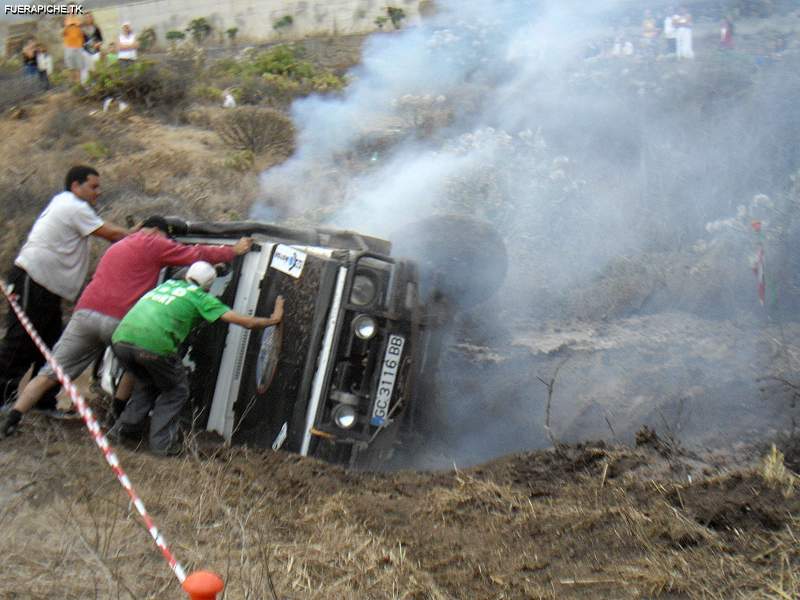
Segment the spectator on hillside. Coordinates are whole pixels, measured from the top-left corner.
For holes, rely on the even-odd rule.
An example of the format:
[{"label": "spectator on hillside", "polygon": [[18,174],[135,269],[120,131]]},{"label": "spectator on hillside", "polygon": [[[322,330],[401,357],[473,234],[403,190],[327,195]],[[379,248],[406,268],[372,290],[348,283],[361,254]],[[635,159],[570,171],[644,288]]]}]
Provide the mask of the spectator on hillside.
[{"label": "spectator on hillside", "polygon": [[37,64],[37,70],[40,81],[42,83],[43,89],[48,90],[50,87],[50,82],[49,78],[53,71],[53,62],[47,48],[44,44],[38,44],[36,56]]},{"label": "spectator on hillside", "polygon": [[[12,286],[21,306],[46,345],[51,348],[62,333],[62,299],[74,301],[83,285],[89,266],[89,237],[94,236],[113,242],[121,239],[129,233],[126,229],[103,221],[94,210],[100,195],[100,181],[98,172],[89,166],[75,166],[67,172],[64,191],[54,196],[35,222],[7,278],[8,285]],[[6,335],[0,344],[0,404],[15,396],[19,382],[33,364],[35,372],[44,364],[44,359],[13,311],[8,310]],[[42,408],[55,408],[55,389],[53,391]]]},{"label": "spectator on hillside", "polygon": [[626,39],[623,34],[618,34],[615,38],[611,51],[611,55],[615,57],[632,56],[635,52],[633,44],[631,41]]},{"label": "spectator on hillside", "polygon": [[139,44],[129,22],[125,22],[122,26],[118,42],[118,58],[120,65],[124,68],[132,64],[137,58],[137,51]]},{"label": "spectator on hillside", "polygon": [[77,7],[73,4],[68,5],[73,11],[64,20],[64,24],[62,33],[64,50],[64,60],[65,68],[68,72],[68,76],[74,84],[80,82],[80,74],[84,66],[84,54],[83,47],[85,40],[81,21],[77,14]]},{"label": "spectator on hillside", "polygon": [[644,18],[642,22],[642,48],[645,54],[651,55],[655,53],[655,46],[659,31],[656,20],[652,15],[652,11],[648,9],[645,11]]},{"label": "spectator on hillside", "polygon": [[668,55],[672,55],[676,54],[676,32],[675,21],[679,18],[674,9],[671,6],[664,20],[663,33],[667,43],[666,48],[666,52]]},{"label": "spectator on hillside", "polygon": [[27,41],[22,50],[22,58],[24,73],[31,76],[36,76],[38,73],[36,61],[37,43],[35,39],[32,38]]},{"label": "spectator on hillside", "polygon": [[722,21],[720,28],[720,47],[723,49],[734,49],[734,24],[731,17],[725,17]]},{"label": "spectator on hillside", "polygon": [[86,83],[90,73],[94,68],[100,58],[100,51],[102,47],[103,38],[101,30],[95,23],[92,13],[87,13],[84,17],[82,29],[85,38],[85,42],[83,46],[84,54],[84,67],[81,72],[81,83]]},{"label": "spectator on hillside", "polygon": [[118,61],[118,51],[117,46],[115,42],[110,42],[108,45],[104,55],[104,61],[106,65],[112,65]]},{"label": "spectator on hillside", "polygon": [[213,323],[219,320],[251,329],[263,329],[281,322],[284,311],[284,301],[282,295],[276,298],[274,310],[270,317],[247,316],[233,311],[208,292],[216,276],[215,268],[210,263],[199,261],[190,266],[183,280],[169,279],[143,296],[123,318],[113,335],[113,350],[123,366],[133,374],[136,380],[133,394],[117,422],[107,434],[113,444],[125,437],[140,434],[150,413],[149,448],[152,453],[163,456],[180,454],[182,447],[179,426],[179,415],[189,396],[187,375],[178,349],[194,327],[204,321]]},{"label": "spectator on hillside", "polygon": [[692,32],[692,17],[685,5],[680,11],[677,20],[672,20],[675,26],[676,36],[676,56],[680,59],[685,59],[690,60],[694,58]]}]

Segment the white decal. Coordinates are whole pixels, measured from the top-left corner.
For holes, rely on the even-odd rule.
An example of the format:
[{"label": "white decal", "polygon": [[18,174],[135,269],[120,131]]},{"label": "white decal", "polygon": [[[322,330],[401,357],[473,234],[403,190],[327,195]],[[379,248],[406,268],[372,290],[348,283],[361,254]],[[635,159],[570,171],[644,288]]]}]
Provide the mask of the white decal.
[{"label": "white decal", "polygon": [[275,249],[270,265],[272,268],[296,278],[300,278],[306,259],[306,253],[286,245],[279,244]]}]

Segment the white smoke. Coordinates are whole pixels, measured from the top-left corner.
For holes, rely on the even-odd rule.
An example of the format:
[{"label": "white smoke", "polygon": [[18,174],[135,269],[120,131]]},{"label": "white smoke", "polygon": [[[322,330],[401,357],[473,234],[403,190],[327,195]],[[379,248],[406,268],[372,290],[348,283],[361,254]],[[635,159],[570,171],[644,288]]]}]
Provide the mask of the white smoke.
[{"label": "white smoke", "polygon": [[[800,85],[790,65],[770,71],[699,46],[697,63],[678,63],[674,60],[597,58],[586,50],[594,45],[608,50],[610,31],[626,6],[637,20],[642,13],[628,2],[604,0],[590,3],[577,1],[487,0],[475,3],[442,0],[437,15],[403,32],[374,35],[364,46],[362,63],[349,74],[351,82],[339,98],[313,96],[296,102],[291,114],[298,129],[298,151],[289,161],[262,174],[263,203],[286,216],[317,220],[391,239],[399,228],[428,216],[453,212],[471,214],[493,223],[507,241],[511,262],[498,316],[528,314],[549,303],[562,306],[571,289],[589,286],[614,260],[654,251],[684,251],[709,234],[756,193],[783,193],[791,170],[799,166],[796,139],[800,126],[790,99],[797,97]],[[731,284],[731,305],[756,295],[747,269],[741,279],[752,287],[739,289],[740,278]],[[464,392],[463,405],[473,407],[492,393],[484,380],[477,399]],[[726,301],[701,307],[709,312],[728,310]],[[749,257],[748,240],[744,239],[738,253]],[[533,402],[530,389],[519,402]]]}]

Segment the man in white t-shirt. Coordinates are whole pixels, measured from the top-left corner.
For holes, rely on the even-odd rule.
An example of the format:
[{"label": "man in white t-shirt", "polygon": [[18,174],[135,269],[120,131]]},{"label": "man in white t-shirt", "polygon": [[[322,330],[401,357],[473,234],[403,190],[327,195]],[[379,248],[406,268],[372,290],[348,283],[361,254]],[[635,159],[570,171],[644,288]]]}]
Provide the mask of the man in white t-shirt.
[{"label": "man in white t-shirt", "polygon": [[122,67],[130,64],[137,59],[137,51],[139,44],[129,22],[122,23],[121,32],[118,41],[118,59]]},{"label": "man in white t-shirt", "polygon": [[674,55],[676,52],[676,30],[675,21],[679,18],[674,8],[670,7],[667,15],[664,20],[663,29],[663,35],[667,42],[667,54]]},{"label": "man in white t-shirt", "polygon": [[[100,191],[99,173],[89,166],[77,166],[70,169],[66,176],[65,191],[55,195],[34,224],[7,278],[8,285],[12,286],[21,306],[46,344],[50,347],[58,340],[62,330],[61,299],[75,300],[85,280],[89,265],[89,236],[95,236],[114,242],[128,234],[126,229],[103,221],[94,210]],[[0,344],[0,405],[13,397],[21,379],[33,363],[34,373],[44,364],[44,358],[32,341],[13,311],[8,310],[6,335]],[[52,393],[38,405],[43,408],[55,408],[55,388]]]}]

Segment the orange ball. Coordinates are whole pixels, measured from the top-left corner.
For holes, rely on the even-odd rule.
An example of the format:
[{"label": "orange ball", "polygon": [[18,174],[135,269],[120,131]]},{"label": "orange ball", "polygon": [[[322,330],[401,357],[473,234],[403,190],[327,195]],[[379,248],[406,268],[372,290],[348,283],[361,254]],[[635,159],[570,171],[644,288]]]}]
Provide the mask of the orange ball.
[{"label": "orange ball", "polygon": [[224,587],[224,583],[221,577],[214,573],[206,571],[198,571],[189,575],[183,582],[182,587],[188,594],[192,600],[215,600],[218,593],[222,591]]}]

